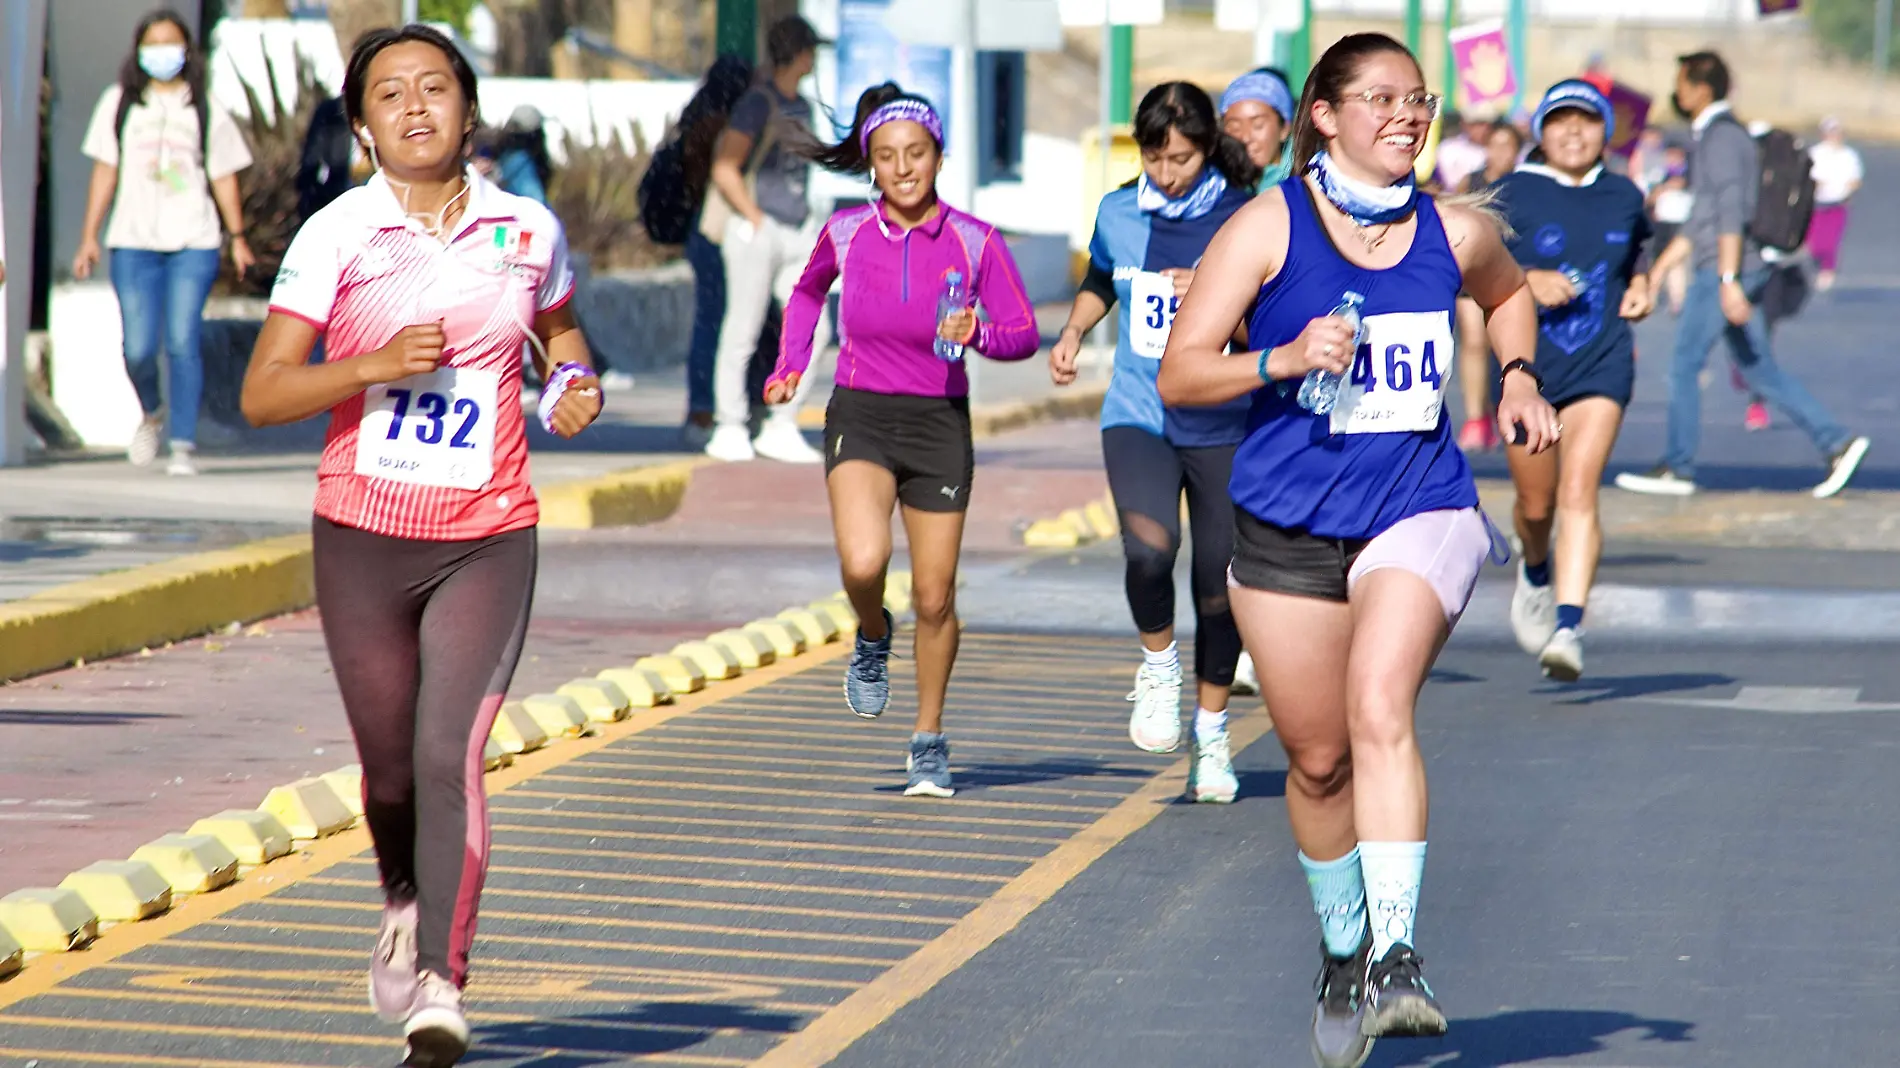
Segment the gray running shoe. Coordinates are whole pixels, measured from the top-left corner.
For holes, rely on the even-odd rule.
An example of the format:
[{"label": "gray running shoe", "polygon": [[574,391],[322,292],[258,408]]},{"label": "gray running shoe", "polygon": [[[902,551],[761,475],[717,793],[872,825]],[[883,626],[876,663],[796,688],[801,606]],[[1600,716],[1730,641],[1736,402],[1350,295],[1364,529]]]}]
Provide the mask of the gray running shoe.
[{"label": "gray running shoe", "polygon": [[908,784],[904,795],[949,798],[955,795],[949,764],[950,749],[945,735],[919,732],[912,735],[907,763]]},{"label": "gray running shoe", "polygon": [[890,690],[888,664],[894,627],[891,613],[884,609],[885,635],[875,640],[868,640],[859,632],[856,637],[855,649],[845,677],[844,692],[848,707],[858,716],[869,719],[879,717],[887,706]]},{"label": "gray running shoe", "polygon": [[1316,981],[1318,1000],[1313,1017],[1311,1048],[1316,1064],[1322,1068],[1359,1068],[1369,1057],[1374,1041],[1362,1031],[1365,1012],[1365,983],[1372,944],[1367,936],[1357,953],[1348,958],[1332,957],[1322,942],[1322,968]]},{"label": "gray running shoe", "polygon": [[1446,1017],[1422,974],[1422,960],[1410,946],[1398,942],[1392,946],[1383,958],[1371,965],[1368,978],[1367,1008],[1362,1025],[1362,1032],[1369,1037],[1435,1037],[1445,1034],[1448,1028]]}]

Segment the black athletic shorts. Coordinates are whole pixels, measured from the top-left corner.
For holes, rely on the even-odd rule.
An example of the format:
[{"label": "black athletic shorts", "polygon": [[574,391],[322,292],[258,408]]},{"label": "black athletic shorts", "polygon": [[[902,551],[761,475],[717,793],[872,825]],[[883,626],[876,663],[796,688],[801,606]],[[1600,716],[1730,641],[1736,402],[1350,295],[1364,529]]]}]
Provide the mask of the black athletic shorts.
[{"label": "black athletic shorts", "polygon": [[897,481],[897,499],[907,507],[930,512],[961,512],[967,510],[974,460],[968,397],[933,397],[876,393],[835,387],[826,412],[825,457],[827,474],[846,461],[870,462],[891,472]]},{"label": "black athletic shorts", "polygon": [[1234,557],[1230,566],[1233,580],[1244,588],[1345,603],[1348,599],[1349,574],[1370,539],[1342,539],[1322,537],[1264,522],[1242,509],[1236,509]]}]

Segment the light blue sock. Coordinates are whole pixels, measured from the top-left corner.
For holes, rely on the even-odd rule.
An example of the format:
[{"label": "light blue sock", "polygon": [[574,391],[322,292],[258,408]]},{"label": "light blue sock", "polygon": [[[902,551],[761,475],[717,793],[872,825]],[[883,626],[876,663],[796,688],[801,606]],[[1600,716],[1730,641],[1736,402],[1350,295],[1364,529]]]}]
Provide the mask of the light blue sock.
[{"label": "light blue sock", "polygon": [[1362,842],[1356,851],[1361,863],[1369,907],[1374,959],[1382,959],[1394,943],[1401,943],[1416,948],[1414,927],[1427,847],[1426,842]]},{"label": "light blue sock", "polygon": [[1356,953],[1364,938],[1367,924],[1367,904],[1366,885],[1362,878],[1360,851],[1356,848],[1343,857],[1330,861],[1315,861],[1301,851],[1298,859],[1305,872],[1316,913],[1320,919],[1327,952],[1337,958],[1351,957]]}]

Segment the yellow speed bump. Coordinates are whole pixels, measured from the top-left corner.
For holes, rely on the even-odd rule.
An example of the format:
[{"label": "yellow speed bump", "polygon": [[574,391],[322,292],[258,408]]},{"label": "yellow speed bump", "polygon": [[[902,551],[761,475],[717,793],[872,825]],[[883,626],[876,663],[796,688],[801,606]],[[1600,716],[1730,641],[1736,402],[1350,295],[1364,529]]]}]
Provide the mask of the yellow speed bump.
[{"label": "yellow speed bump", "polygon": [[525,698],[518,704],[541,728],[550,740],[562,737],[579,737],[589,723],[589,717],[577,701],[570,697],[558,694],[535,694]]},{"label": "yellow speed bump", "polygon": [[776,652],[770,641],[760,634],[742,629],[726,629],[708,636],[707,641],[731,654],[738,662],[743,671],[751,671],[775,663],[777,658]]},{"label": "yellow speed bump", "polygon": [[64,952],[85,946],[97,937],[99,917],[80,895],[70,889],[56,888],[33,888],[18,890],[0,898],[0,924],[24,949],[34,952]]},{"label": "yellow speed bump", "polygon": [[214,891],[235,882],[239,859],[217,839],[207,835],[168,834],[141,847],[132,854],[131,860],[151,864],[170,884],[174,897]]},{"label": "yellow speed bump", "polygon": [[363,813],[362,771],[360,765],[349,765],[318,777],[329,786],[353,817],[361,817]]},{"label": "yellow speed bump", "polygon": [[0,978],[4,978],[19,971],[24,961],[24,948],[4,927],[0,927]]},{"label": "yellow speed bump", "polygon": [[207,835],[216,839],[234,854],[242,867],[255,867],[288,854],[293,846],[291,833],[276,816],[264,810],[228,810],[197,821],[187,830],[190,835]]},{"label": "yellow speed bump", "polygon": [[626,699],[630,708],[649,708],[672,702],[672,689],[661,675],[647,668],[627,667],[623,668],[610,668],[598,673],[597,678],[615,686]]},{"label": "yellow speed bump", "polygon": [[1061,518],[1036,520],[1023,533],[1024,546],[1032,548],[1055,549],[1071,549],[1081,545],[1081,538],[1074,526]]},{"label": "yellow speed bump", "polygon": [[858,617],[848,601],[840,598],[812,602],[808,607],[811,611],[832,621],[841,636],[847,636],[855,632],[859,622]]},{"label": "yellow speed bump", "polygon": [[625,718],[632,706],[630,699],[620,686],[607,679],[597,677],[589,679],[576,679],[559,687],[556,693],[574,701],[579,705],[588,720],[596,722],[613,722]]},{"label": "yellow speed bump", "polygon": [[549,737],[539,723],[515,702],[502,705],[489,736],[503,751],[511,755],[516,755],[537,750],[545,746]]},{"label": "yellow speed bump", "polygon": [[306,778],[271,790],[259,809],[274,815],[295,840],[312,840],[329,836],[348,827],[355,818],[348,805],[338,796],[332,784],[320,778]]},{"label": "yellow speed bump", "polygon": [[634,664],[634,669],[650,671],[660,676],[671,693],[678,695],[697,692],[705,687],[707,676],[697,663],[688,658],[677,655],[643,657]]},{"label": "yellow speed bump", "polygon": [[808,649],[834,641],[839,637],[840,629],[837,620],[829,615],[822,615],[810,609],[788,609],[778,614],[776,619],[788,625],[802,635]]},{"label": "yellow speed bump", "polygon": [[802,654],[806,651],[808,644],[805,634],[782,619],[760,619],[747,624],[741,631],[758,635],[767,641],[778,658],[782,659]]},{"label": "yellow speed bump", "polygon": [[1119,533],[1118,521],[1111,504],[1098,500],[1089,503],[1082,511],[1095,539],[1100,540],[1112,537]]},{"label": "yellow speed bump", "polygon": [[127,860],[97,862],[69,875],[61,882],[60,887],[77,894],[101,921],[115,923],[143,920],[170,909],[173,890],[166,878],[149,862]]},{"label": "yellow speed bump", "polygon": [[484,742],[484,770],[491,772],[513,764],[513,755],[499,745],[494,739],[491,732],[491,737]]},{"label": "yellow speed bump", "polygon": [[737,677],[741,672],[741,666],[737,657],[725,649],[706,641],[685,642],[671,650],[673,655],[686,660],[697,667],[707,681],[716,681]]}]

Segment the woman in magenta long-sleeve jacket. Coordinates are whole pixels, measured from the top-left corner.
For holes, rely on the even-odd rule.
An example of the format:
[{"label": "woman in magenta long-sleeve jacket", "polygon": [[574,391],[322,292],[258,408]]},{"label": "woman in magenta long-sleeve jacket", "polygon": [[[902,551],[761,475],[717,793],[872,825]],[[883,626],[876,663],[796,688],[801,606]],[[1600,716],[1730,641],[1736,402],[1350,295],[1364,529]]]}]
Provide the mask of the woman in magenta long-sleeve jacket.
[{"label": "woman in magenta long-sleeve jacket", "polygon": [[[892,619],[882,606],[886,573],[891,556],[890,515],[900,502],[911,555],[918,697],[915,731],[910,739],[907,795],[954,795],[942,720],[944,697],[960,639],[954,601],[961,541],[974,466],[964,354],[971,351],[995,360],[1022,360],[1036,353],[1040,334],[1018,270],[996,228],[938,201],[935,185],[942,160],[943,122],[929,103],[887,82],[862,94],[853,128],[843,141],[815,157],[830,170],[872,176],[880,196],[871,204],[841,210],[830,219],[784,313],[780,360],[764,391],[768,404],[790,398],[811,361],[814,326],[833,283],[841,277],[840,348],[825,432],[827,483],[844,584],[861,624],[844,685],[848,706],[861,717],[876,718],[888,702]],[[940,315],[940,305],[954,274],[976,303]]]}]

